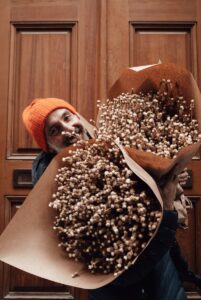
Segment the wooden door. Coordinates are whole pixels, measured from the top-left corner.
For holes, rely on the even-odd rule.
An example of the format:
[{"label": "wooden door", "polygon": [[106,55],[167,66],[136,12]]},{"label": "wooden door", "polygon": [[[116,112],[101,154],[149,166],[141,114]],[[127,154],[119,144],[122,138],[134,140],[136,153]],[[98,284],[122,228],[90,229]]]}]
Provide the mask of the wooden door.
[{"label": "wooden door", "polygon": [[[107,0],[107,51],[107,90],[110,88],[124,68],[141,65],[146,65],[156,63],[160,60],[165,63],[170,62],[182,65],[192,72],[197,81],[201,89],[201,58],[199,54],[201,45],[201,4],[200,0],[168,0],[164,1],[158,0],[140,0],[130,0],[126,1],[122,0]],[[188,261],[192,269],[201,275],[201,224],[200,220],[201,216],[201,162],[199,157],[189,164],[188,168],[192,173],[192,186],[185,190],[185,194],[191,197],[193,204],[193,209],[189,211],[189,230],[178,230],[178,238],[182,252]],[[201,299],[201,296],[193,285],[185,285],[188,297],[188,299]]]},{"label": "wooden door", "polygon": [[[31,179],[30,172],[33,159],[39,151],[26,132],[21,120],[21,114],[24,107],[35,97],[59,97],[69,101],[88,119],[96,117],[96,99],[103,99],[107,97],[107,92],[124,68],[137,65],[157,63],[159,58],[164,62],[171,62],[178,63],[186,67],[193,73],[201,89],[201,59],[199,55],[201,44],[201,0],[139,0],[0,0],[0,40],[1,44],[0,63],[0,99],[1,103],[0,116],[1,139],[0,148],[0,232],[5,227],[24,200],[31,188]],[[4,264],[0,264],[0,299],[28,299],[74,299],[87,300],[87,293],[83,290],[70,288],[35,277]],[[190,213],[190,225],[189,230],[179,233],[179,240],[184,254],[187,258],[192,268],[201,274],[201,252],[200,223],[199,219],[201,214],[201,163],[198,158],[189,165],[193,175],[193,185],[185,192],[193,198],[194,208]],[[188,299],[201,299],[199,295],[193,286],[188,286]]]},{"label": "wooden door", "polygon": [[[98,36],[99,16],[99,1],[93,0],[41,0],[0,0],[0,39],[1,43],[0,66],[0,97],[1,101],[0,118],[1,135],[0,152],[0,166],[2,171],[0,181],[1,188],[0,193],[0,230],[2,231],[23,202],[31,187],[31,167],[33,159],[39,151],[36,145],[28,135],[22,123],[21,115],[24,108],[36,97],[56,97],[64,99],[71,103],[88,119],[94,117],[96,106],[94,99],[97,98],[97,74],[99,54]],[[87,291],[75,289],[44,280],[0,263],[0,299],[6,299],[72,299],[87,299]]]}]

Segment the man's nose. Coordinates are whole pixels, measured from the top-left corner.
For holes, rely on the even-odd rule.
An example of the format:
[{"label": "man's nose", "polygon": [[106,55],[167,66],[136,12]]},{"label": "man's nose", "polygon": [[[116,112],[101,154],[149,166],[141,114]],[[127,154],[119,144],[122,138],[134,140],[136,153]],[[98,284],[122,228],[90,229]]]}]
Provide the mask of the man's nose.
[{"label": "man's nose", "polygon": [[66,122],[62,122],[62,127],[63,131],[70,132],[70,133],[75,131],[75,129],[73,125],[73,123],[69,123],[67,125]]}]

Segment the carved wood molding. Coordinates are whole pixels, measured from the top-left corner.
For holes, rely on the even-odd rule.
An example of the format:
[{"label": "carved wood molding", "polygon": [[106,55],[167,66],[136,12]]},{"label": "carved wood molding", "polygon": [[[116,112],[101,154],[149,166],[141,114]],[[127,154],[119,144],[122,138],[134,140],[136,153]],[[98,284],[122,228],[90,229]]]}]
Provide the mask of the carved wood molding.
[{"label": "carved wood molding", "polygon": [[74,300],[74,299],[70,294],[69,292],[62,293],[58,292],[9,292],[8,294],[4,296],[4,299],[12,300],[17,299],[24,299],[41,300]]}]

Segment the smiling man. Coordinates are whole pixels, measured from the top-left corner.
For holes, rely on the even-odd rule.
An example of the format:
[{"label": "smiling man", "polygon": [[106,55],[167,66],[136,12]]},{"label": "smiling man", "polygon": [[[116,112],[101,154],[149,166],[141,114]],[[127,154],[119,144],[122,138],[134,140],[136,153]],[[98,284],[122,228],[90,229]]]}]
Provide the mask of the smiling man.
[{"label": "smiling man", "polygon": [[32,176],[33,184],[35,184],[43,173],[47,166],[55,155],[62,150],[62,149],[75,143],[79,140],[86,140],[90,138],[86,130],[83,126],[74,107],[67,102],[61,99],[55,98],[39,98],[32,101],[29,106],[25,108],[22,115],[24,123],[27,129],[38,145],[42,150],[42,151],[36,158],[33,163]]},{"label": "smiling man", "polygon": [[48,146],[50,152],[55,152],[57,153],[65,147],[69,146],[75,143],[79,140],[83,140],[87,139],[87,133],[83,126],[82,125],[76,113],[72,113],[72,112],[65,108],[61,108],[51,112],[47,119],[45,123],[45,135]]}]

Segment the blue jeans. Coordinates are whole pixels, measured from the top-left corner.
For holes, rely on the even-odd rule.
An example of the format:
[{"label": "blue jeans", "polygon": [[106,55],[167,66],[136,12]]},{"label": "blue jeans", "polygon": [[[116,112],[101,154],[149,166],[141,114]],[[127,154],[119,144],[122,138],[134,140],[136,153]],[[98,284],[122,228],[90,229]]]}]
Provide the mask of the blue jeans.
[{"label": "blue jeans", "polygon": [[185,300],[186,298],[185,293],[178,275],[178,273],[168,251],[161,260],[140,284],[124,285],[116,285],[112,283],[100,288],[92,290],[89,290],[89,300]]}]

